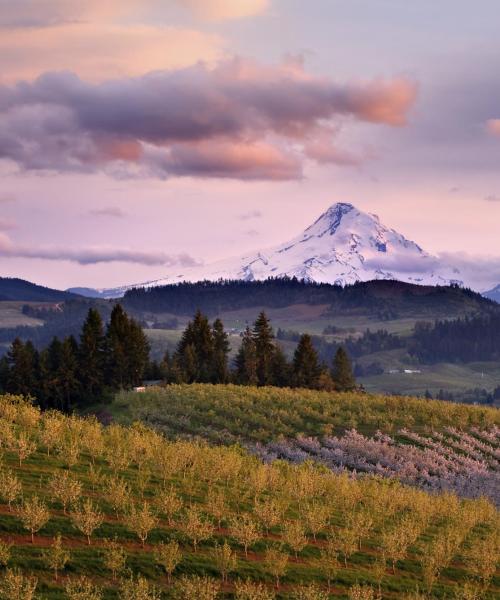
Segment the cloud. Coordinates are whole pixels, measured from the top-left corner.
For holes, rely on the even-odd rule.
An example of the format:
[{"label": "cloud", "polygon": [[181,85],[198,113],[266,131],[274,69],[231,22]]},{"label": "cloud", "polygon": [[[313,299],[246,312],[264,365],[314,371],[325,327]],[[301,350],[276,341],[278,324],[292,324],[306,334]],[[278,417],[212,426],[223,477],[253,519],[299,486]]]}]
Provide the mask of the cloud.
[{"label": "cloud", "polygon": [[39,28],[11,28],[0,31],[0,81],[4,83],[14,83],[21,80],[30,80],[45,72],[71,70],[86,80],[96,82],[111,78],[130,76],[138,76],[150,71],[191,65],[202,58],[209,62],[219,57],[224,43],[218,36],[189,29],[152,25],[124,25],[109,23],[62,23]]},{"label": "cloud", "polygon": [[269,8],[270,0],[179,0],[179,2],[194,12],[195,15],[201,18],[212,21],[220,21],[245,18],[262,14]]},{"label": "cloud", "polygon": [[101,217],[107,217],[122,218],[126,216],[126,214],[121,208],[114,206],[108,206],[110,207],[105,207],[98,209],[93,209],[88,212],[89,215]]},{"label": "cloud", "polygon": [[0,204],[15,202],[16,201],[16,197],[14,195],[10,194],[1,194],[0,192]]},{"label": "cloud", "polygon": [[243,213],[239,215],[239,219],[245,221],[252,219],[257,219],[262,217],[263,216],[261,211],[257,210],[250,210],[249,212]]},{"label": "cloud", "polygon": [[6,231],[14,229],[17,226],[15,222],[11,220],[7,219],[0,218],[0,231]]},{"label": "cloud", "polygon": [[484,200],[488,202],[500,202],[500,196],[493,195],[489,195],[485,197]]},{"label": "cloud", "polygon": [[[119,19],[143,18],[149,16],[161,17],[169,13],[169,5],[173,4],[173,0],[32,0],[0,0],[0,27],[47,27],[55,24],[115,21]],[[270,7],[270,0],[175,0],[178,4],[188,9],[197,17],[212,21],[220,21],[252,17],[263,13]]]},{"label": "cloud", "polygon": [[366,259],[364,263],[365,268],[378,269],[385,271],[396,271],[404,273],[427,273],[438,268],[440,264],[439,258],[431,255],[421,256],[419,255],[415,256],[402,253],[393,253],[389,254],[382,254]]},{"label": "cloud", "polygon": [[494,256],[476,255],[463,252],[443,252],[438,255],[440,260],[454,266],[460,271],[462,279],[474,289],[485,291],[490,289],[500,283],[500,256]]},{"label": "cloud", "polygon": [[[358,121],[394,126],[402,126],[416,95],[414,82],[400,79],[339,84],[328,79],[311,76],[299,65],[266,66],[248,60],[236,59],[221,62],[214,66],[203,63],[181,69],[153,72],[141,77],[115,79],[96,84],[84,81],[72,73],[48,73],[33,81],[0,87],[0,158],[9,159],[23,169],[34,170],[92,172],[105,169],[120,175],[165,177],[184,176],[276,180],[301,178],[305,158],[323,161],[311,149],[311,144],[317,135],[323,145],[338,121]],[[345,155],[339,151],[338,163],[345,164]],[[334,160],[333,150],[328,160]]]},{"label": "cloud", "polygon": [[486,123],[486,128],[487,132],[491,135],[500,137],[500,119],[489,119]]},{"label": "cloud", "polygon": [[176,266],[189,267],[199,265],[197,261],[187,254],[177,254],[171,255],[161,252],[151,252],[120,248],[96,247],[76,249],[54,246],[33,246],[14,243],[6,234],[0,233],[0,256],[8,258],[17,258],[38,259],[54,261],[68,261],[84,265],[119,262],[139,264],[149,266],[161,265],[169,267]]}]

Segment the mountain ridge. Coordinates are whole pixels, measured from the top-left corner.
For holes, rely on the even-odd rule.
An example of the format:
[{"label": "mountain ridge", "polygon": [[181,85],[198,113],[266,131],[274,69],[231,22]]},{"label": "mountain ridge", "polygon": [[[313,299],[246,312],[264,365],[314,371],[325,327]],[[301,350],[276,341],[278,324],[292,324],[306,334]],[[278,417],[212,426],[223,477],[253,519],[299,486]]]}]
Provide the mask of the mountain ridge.
[{"label": "mountain ridge", "polygon": [[96,297],[115,298],[136,287],[151,287],[183,282],[230,280],[264,280],[270,277],[295,277],[302,280],[342,285],[379,279],[397,280],[423,285],[464,285],[460,271],[444,263],[437,257],[425,251],[417,244],[396,231],[382,224],[378,216],[358,209],[350,203],[340,202],[332,205],[301,233],[287,242],[268,248],[221,260],[205,265],[190,267],[181,272],[150,281],[115,288],[96,290]]}]

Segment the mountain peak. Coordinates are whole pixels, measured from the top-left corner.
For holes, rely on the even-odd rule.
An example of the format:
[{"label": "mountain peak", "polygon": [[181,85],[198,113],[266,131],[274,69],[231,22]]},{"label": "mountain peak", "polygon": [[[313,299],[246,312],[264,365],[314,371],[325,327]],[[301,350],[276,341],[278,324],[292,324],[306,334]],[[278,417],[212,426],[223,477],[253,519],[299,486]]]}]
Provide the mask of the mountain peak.
[{"label": "mountain peak", "polygon": [[384,225],[376,215],[361,211],[351,203],[339,202],[333,204],[311,225],[295,238],[283,244],[214,263],[190,268],[182,273],[142,285],[146,287],[182,281],[192,281],[226,279],[261,280],[271,277],[292,277],[312,281],[333,283],[341,285],[375,279],[395,279],[411,283],[428,284],[440,284],[459,283],[456,273],[446,265],[440,263],[439,259],[422,250],[416,243]]}]

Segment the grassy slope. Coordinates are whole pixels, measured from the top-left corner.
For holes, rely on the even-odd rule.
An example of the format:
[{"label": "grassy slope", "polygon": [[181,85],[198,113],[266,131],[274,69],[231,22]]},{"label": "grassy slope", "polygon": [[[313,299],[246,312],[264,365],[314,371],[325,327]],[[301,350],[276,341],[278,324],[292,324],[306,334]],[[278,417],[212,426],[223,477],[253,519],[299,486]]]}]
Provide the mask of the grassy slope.
[{"label": "grassy slope", "polygon": [[[22,306],[31,304],[38,306],[44,305],[45,303],[34,303],[18,301],[0,301],[0,327],[7,328],[21,326],[38,326],[43,325],[43,320],[32,318],[22,313]],[[46,303],[48,307],[54,304],[52,303]]]},{"label": "grassy slope", "polygon": [[119,422],[129,422],[140,419],[159,427],[168,435],[193,434],[220,441],[239,439],[265,442],[280,436],[294,437],[299,433],[310,435],[322,435],[333,430],[340,430],[354,427],[365,433],[372,433],[378,429],[391,432],[403,427],[421,430],[431,427],[438,429],[446,425],[466,428],[471,425],[500,424],[500,410],[406,397],[393,397],[354,393],[340,394],[307,390],[295,390],[275,388],[257,388],[229,385],[225,386],[199,385],[174,385],[163,388],[151,389],[144,393],[127,392],[118,394],[113,404],[105,407]]},{"label": "grassy slope", "polygon": [[[56,583],[44,560],[44,552],[56,533],[62,533],[64,546],[71,550],[71,559],[62,576],[62,581],[83,573],[106,589],[105,598],[110,600],[121,597],[102,559],[103,539],[116,537],[126,550],[128,567],[167,590],[166,579],[153,561],[153,549],[159,541],[179,540],[184,556],[175,574],[206,574],[217,576],[213,555],[214,542],[226,539],[237,554],[238,562],[231,579],[248,577],[271,584],[272,580],[263,563],[264,550],[269,545],[278,545],[282,540],[283,531],[280,525],[272,529],[270,535],[262,533],[246,559],[240,544],[228,533],[231,514],[252,513],[258,462],[236,449],[213,449],[182,444],[167,445],[156,440],[150,445],[148,434],[123,430],[118,434],[119,446],[113,444],[105,431],[100,433],[105,444],[102,453],[98,452],[99,443],[87,444],[96,455],[96,465],[102,473],[101,483],[94,489],[89,478],[91,459],[87,449],[80,445],[78,459],[71,467],[64,462],[65,446],[61,445],[61,454],[47,457],[45,446],[37,439],[44,426],[24,428],[14,424],[13,431],[25,430],[38,444],[37,451],[20,466],[13,452],[5,452],[4,465],[12,470],[22,482],[24,496],[38,495],[50,505],[50,520],[36,535],[33,545],[15,512],[0,504],[0,538],[14,543],[10,565],[32,573],[38,577],[40,591],[47,600],[62,599],[61,581]],[[270,468],[268,481],[260,495],[285,500],[288,505],[286,519],[301,519],[301,510],[313,499],[330,507],[330,527],[336,536],[341,536],[348,516],[354,507],[368,509],[378,524],[362,539],[361,550],[355,551],[335,577],[333,589],[335,597],[346,598],[346,589],[356,582],[375,583],[372,567],[380,542],[380,527],[392,527],[405,512],[414,520],[416,506],[427,506],[431,516],[405,559],[398,562],[394,574],[387,567],[382,584],[385,598],[401,598],[403,591],[414,590],[421,582],[420,560],[429,544],[452,519],[477,507],[479,516],[451,563],[442,573],[434,589],[437,598],[448,597],[455,585],[461,586],[470,573],[462,553],[488,530],[492,512],[479,503],[458,503],[450,497],[433,498],[414,490],[406,490],[397,484],[373,481],[353,482],[329,473],[282,465]],[[170,526],[161,515],[158,525],[150,534],[143,549],[123,513],[114,514],[107,497],[108,477],[118,475],[126,480],[131,488],[131,501],[138,506],[144,499],[152,504],[163,488],[173,486],[185,506]],[[66,469],[83,484],[83,496],[91,498],[104,514],[104,524],[95,532],[91,547],[47,492],[47,483],[54,474]],[[220,528],[194,553],[181,528],[183,515],[189,505],[194,505],[208,515],[207,494],[209,490],[219,490],[224,496],[227,509]],[[325,579],[315,563],[325,542],[325,528],[315,542],[309,534],[306,545],[296,558],[291,554],[279,598],[290,598],[292,589],[298,584],[315,580],[324,585]],[[79,420],[66,421],[61,440],[86,440],[88,435]],[[155,453],[164,446],[170,458],[166,481],[162,482]],[[127,454],[130,466],[121,468],[111,467],[110,460],[120,449]],[[151,471],[143,497],[138,488],[139,464]],[[500,581],[497,576],[485,598],[492,599],[498,597]],[[232,584],[226,586],[226,597],[231,597]],[[296,496],[299,489],[315,491]],[[233,465],[228,472],[220,469],[225,465]],[[302,488],[300,481],[313,483]]]}]

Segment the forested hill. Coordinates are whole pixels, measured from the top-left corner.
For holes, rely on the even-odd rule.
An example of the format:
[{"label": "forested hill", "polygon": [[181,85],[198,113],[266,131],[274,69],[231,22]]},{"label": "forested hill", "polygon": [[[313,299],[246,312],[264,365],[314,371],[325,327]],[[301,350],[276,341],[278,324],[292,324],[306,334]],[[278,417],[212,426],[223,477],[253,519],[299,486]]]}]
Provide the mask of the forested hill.
[{"label": "forested hill", "polygon": [[358,283],[345,287],[329,284],[309,282],[286,278],[261,281],[230,281],[187,283],[129,290],[125,295],[123,303],[126,308],[137,312],[168,313],[179,315],[191,315],[197,308],[210,315],[219,314],[224,311],[256,307],[279,308],[297,304],[328,305],[335,311],[366,311],[393,319],[396,313],[410,314],[423,312],[433,316],[451,316],[461,313],[487,312],[500,310],[497,304],[470,290],[454,286],[422,286],[390,280],[379,280]]},{"label": "forested hill", "polygon": [[59,302],[79,297],[74,294],[67,292],[38,285],[22,279],[16,278],[12,278],[0,277],[0,301],[13,301],[36,302]]}]

